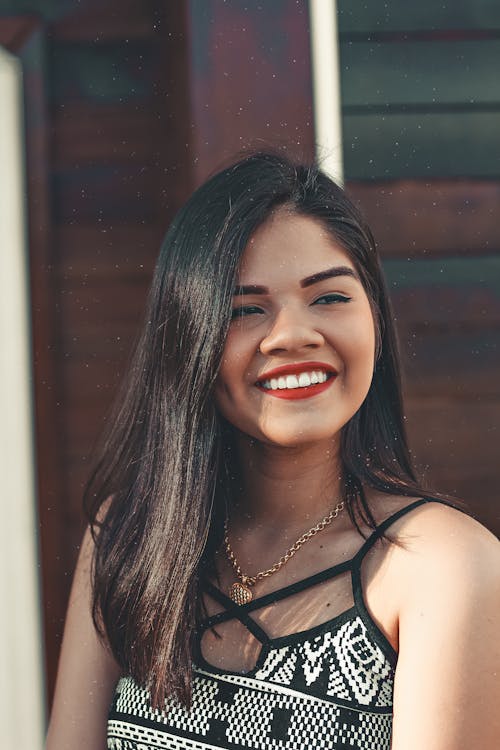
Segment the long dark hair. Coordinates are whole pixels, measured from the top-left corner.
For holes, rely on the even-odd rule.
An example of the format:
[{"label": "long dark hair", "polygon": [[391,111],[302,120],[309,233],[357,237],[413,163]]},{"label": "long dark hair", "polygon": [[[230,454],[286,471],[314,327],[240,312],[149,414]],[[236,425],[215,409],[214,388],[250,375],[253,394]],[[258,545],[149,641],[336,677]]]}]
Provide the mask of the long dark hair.
[{"label": "long dark hair", "polygon": [[280,154],[261,152],[245,157],[206,181],[176,215],[163,243],[152,283],[144,326],[100,451],[100,457],[85,490],[84,503],[94,536],[93,601],[94,621],[124,671],[150,690],[152,703],[159,706],[168,693],[190,704],[192,641],[200,614],[199,580],[220,538],[221,519],[229,494],[234,467],[227,454],[229,427],[215,409],[212,394],[231,317],[232,298],[239,261],[252,234],[278,206],[287,205],[291,210],[319,221],[347,251],[361,278],[372,308],[377,334],[376,364],[370,390],[361,408],[342,429],[341,448],[344,499],[352,521],[359,527],[360,518],[372,529],[376,524],[363,489],[363,484],[390,494],[451,498],[424,488],[416,479],[408,448],[403,419],[398,348],[389,298],[372,234],[355,206],[342,190],[315,165],[296,165]]}]

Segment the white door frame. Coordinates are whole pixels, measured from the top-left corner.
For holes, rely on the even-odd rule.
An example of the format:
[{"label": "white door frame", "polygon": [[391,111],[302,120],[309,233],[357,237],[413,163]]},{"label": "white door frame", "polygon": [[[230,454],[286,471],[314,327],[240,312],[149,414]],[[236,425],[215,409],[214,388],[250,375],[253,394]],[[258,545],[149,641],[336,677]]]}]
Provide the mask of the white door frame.
[{"label": "white door frame", "polygon": [[316,157],[323,170],[339,183],[343,184],[343,155],[339,52],[337,16],[337,0],[309,0],[311,59],[313,79],[313,104],[316,148]]},{"label": "white door frame", "polygon": [[26,205],[24,163],[23,89],[21,64],[17,57],[0,47],[0,245],[0,475],[2,479],[0,493],[0,643],[2,667],[0,671],[0,723],[3,746],[20,750],[42,750],[45,732],[45,696],[44,683],[34,456],[31,337],[30,324],[29,266],[26,239]]}]

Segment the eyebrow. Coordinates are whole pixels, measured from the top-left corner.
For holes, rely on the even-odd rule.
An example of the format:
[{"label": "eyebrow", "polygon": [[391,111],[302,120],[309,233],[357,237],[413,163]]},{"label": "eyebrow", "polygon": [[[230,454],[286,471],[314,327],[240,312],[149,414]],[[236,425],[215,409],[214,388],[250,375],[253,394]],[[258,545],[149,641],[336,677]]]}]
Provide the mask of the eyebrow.
[{"label": "eyebrow", "polygon": [[[341,276],[347,276],[359,281],[361,281],[356,271],[350,267],[344,266],[337,266],[326,270],[316,273],[301,280],[300,283],[301,288],[305,288],[320,282],[324,280]],[[240,286],[235,286],[234,295],[269,294],[269,289],[261,285],[244,285]]]}]

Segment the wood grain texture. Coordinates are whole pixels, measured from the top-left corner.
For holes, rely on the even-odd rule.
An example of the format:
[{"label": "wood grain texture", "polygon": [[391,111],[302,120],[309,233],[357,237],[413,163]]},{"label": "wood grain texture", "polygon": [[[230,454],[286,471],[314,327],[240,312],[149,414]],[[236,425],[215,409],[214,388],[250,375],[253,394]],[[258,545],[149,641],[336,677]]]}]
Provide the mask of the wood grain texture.
[{"label": "wood grain texture", "polygon": [[78,42],[82,41],[95,43],[118,40],[120,42],[126,39],[150,39],[154,37],[155,31],[154,4],[137,0],[88,0],[78,3],[67,2],[68,8],[54,19],[51,31],[56,40],[71,42]]},{"label": "wood grain texture", "polygon": [[419,180],[409,179],[383,182],[374,184],[360,181],[347,181],[347,190],[360,207],[367,219],[375,236],[382,257],[396,256],[413,258],[426,256],[496,254],[500,251],[500,224],[497,219],[500,202],[500,182],[465,179],[456,180],[434,179]]},{"label": "wood grain texture", "polygon": [[249,3],[244,0],[234,0],[230,3],[221,3],[216,0],[189,0],[190,88],[192,100],[192,147],[195,158],[195,180],[197,185],[212,172],[234,158],[235,154],[249,147],[281,146],[292,156],[311,158],[314,153],[312,110],[312,92],[307,5],[303,0],[292,3],[282,0],[266,4]]}]

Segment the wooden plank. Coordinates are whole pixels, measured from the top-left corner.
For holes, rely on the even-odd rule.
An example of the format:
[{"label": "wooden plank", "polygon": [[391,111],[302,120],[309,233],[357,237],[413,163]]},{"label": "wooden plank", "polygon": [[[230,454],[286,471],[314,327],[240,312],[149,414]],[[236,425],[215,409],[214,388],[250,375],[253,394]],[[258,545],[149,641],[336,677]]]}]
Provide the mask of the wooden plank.
[{"label": "wooden plank", "polygon": [[421,105],[430,111],[440,106],[462,104],[464,108],[500,102],[500,88],[498,84],[498,69],[500,58],[500,38],[496,40],[468,41],[408,41],[380,43],[366,42],[343,42],[340,47],[340,58],[342,106],[347,114],[353,106],[362,110],[371,106],[406,105]]},{"label": "wooden plank", "polygon": [[249,144],[262,147],[269,143],[280,144],[292,156],[312,157],[314,150],[314,138],[312,114],[312,93],[307,2],[301,0],[291,3],[286,0],[276,0],[271,3],[249,3],[245,0],[232,0],[229,4],[213,0],[190,0],[188,4],[190,93],[192,106],[191,139],[196,185]]},{"label": "wooden plank", "polygon": [[4,47],[14,54],[23,53],[25,45],[29,45],[33,34],[39,33],[40,23],[38,18],[28,15],[21,15],[18,9],[13,10],[17,15],[4,16],[0,18],[0,45]]},{"label": "wooden plank", "polygon": [[495,112],[412,114],[349,115],[343,117],[345,180],[386,180],[398,178],[419,178],[424,179],[453,177],[500,178],[500,152],[498,140],[500,129],[500,111]]},{"label": "wooden plank", "polygon": [[349,181],[346,186],[349,193],[364,213],[374,233],[382,257],[424,257],[429,254],[441,256],[463,253],[469,255],[496,253],[500,250],[500,223],[497,218],[500,202],[500,181],[450,180],[433,179],[424,181],[408,179],[373,184],[364,182]]},{"label": "wooden plank", "polygon": [[500,258],[453,258],[438,260],[385,261],[384,268],[388,279],[398,332],[406,387],[410,394],[441,395],[457,399],[465,397],[500,395]]},{"label": "wooden plank", "polygon": [[[110,356],[106,358],[102,356],[91,356],[79,360],[75,357],[68,357],[61,365],[61,376],[64,386],[65,401],[64,405],[65,425],[65,463],[68,467],[80,461],[82,472],[87,470],[94,446],[106,424],[112,405],[117,398],[119,386],[125,376],[130,356],[130,351],[117,353],[111,349]],[[74,476],[69,472],[72,486],[74,485]]]},{"label": "wooden plank", "polygon": [[158,151],[158,145],[163,133],[162,125],[155,110],[155,103],[152,99],[140,108],[132,103],[106,104],[94,104],[84,101],[71,101],[62,108],[58,108],[54,114],[51,134],[53,161],[55,167],[64,169],[76,165],[93,164],[100,161],[109,164],[120,162],[151,164]]},{"label": "wooden plank", "polygon": [[395,301],[401,299],[401,303],[414,309],[414,319],[424,319],[432,322],[455,321],[497,321],[500,301],[500,257],[492,255],[471,257],[420,258],[414,259],[410,256],[405,259],[388,258],[383,260],[383,271],[390,291]]},{"label": "wooden plank", "polygon": [[78,280],[82,283],[89,277],[95,278],[103,277],[117,281],[124,276],[132,276],[146,279],[150,278],[158,255],[163,235],[163,228],[156,223],[122,223],[103,224],[61,224],[55,228],[54,239],[59,260],[57,273],[62,289],[72,280]]},{"label": "wooden plank", "polygon": [[120,163],[87,166],[80,168],[59,169],[53,173],[53,182],[55,218],[57,224],[67,224],[75,222],[86,224],[102,222],[105,227],[114,222],[156,223],[158,218],[157,206],[158,194],[156,169],[136,163],[125,164]]},{"label": "wooden plank", "polygon": [[144,107],[153,95],[153,85],[157,75],[158,55],[158,47],[149,40],[127,40],[122,38],[97,45],[90,43],[53,42],[50,49],[51,81],[51,97],[54,104],[64,103],[65,107],[70,100],[84,100],[98,104],[133,102]]},{"label": "wooden plank", "polygon": [[73,2],[72,7],[57,20],[53,23],[52,30],[53,37],[57,40],[72,41],[87,41],[95,43],[119,39],[148,39],[154,36],[155,28],[150,5],[139,0],[87,0],[76,8]]},{"label": "wooden plank", "polygon": [[407,399],[405,409],[409,437],[416,461],[421,467],[430,466],[443,479],[453,479],[457,477],[474,477],[479,481],[484,474],[498,474],[498,432],[500,421],[500,398],[485,398],[478,394],[477,398],[463,399],[458,402],[440,397],[430,398]]},{"label": "wooden plank", "polygon": [[468,0],[456,0],[452,3],[436,3],[432,0],[423,0],[418,3],[401,2],[400,0],[387,0],[383,3],[368,3],[364,0],[338,0],[338,21],[340,33],[345,33],[365,31],[398,31],[418,29],[479,29],[500,28],[500,7],[497,0],[477,0],[473,3]]},{"label": "wooden plank", "polygon": [[500,361],[498,328],[479,328],[467,331],[458,324],[455,328],[449,327],[436,331],[431,326],[427,333],[411,331],[403,339],[401,343],[402,362],[406,392],[412,396],[441,396],[451,399],[460,400],[464,398],[500,398]]},{"label": "wooden plank", "polygon": [[149,281],[131,276],[113,283],[105,279],[101,279],[99,284],[92,280],[84,284],[69,283],[62,291],[59,302],[63,324],[61,332],[60,356],[63,361],[69,357],[85,362],[97,357],[109,357],[114,360],[126,354],[144,318]]}]

